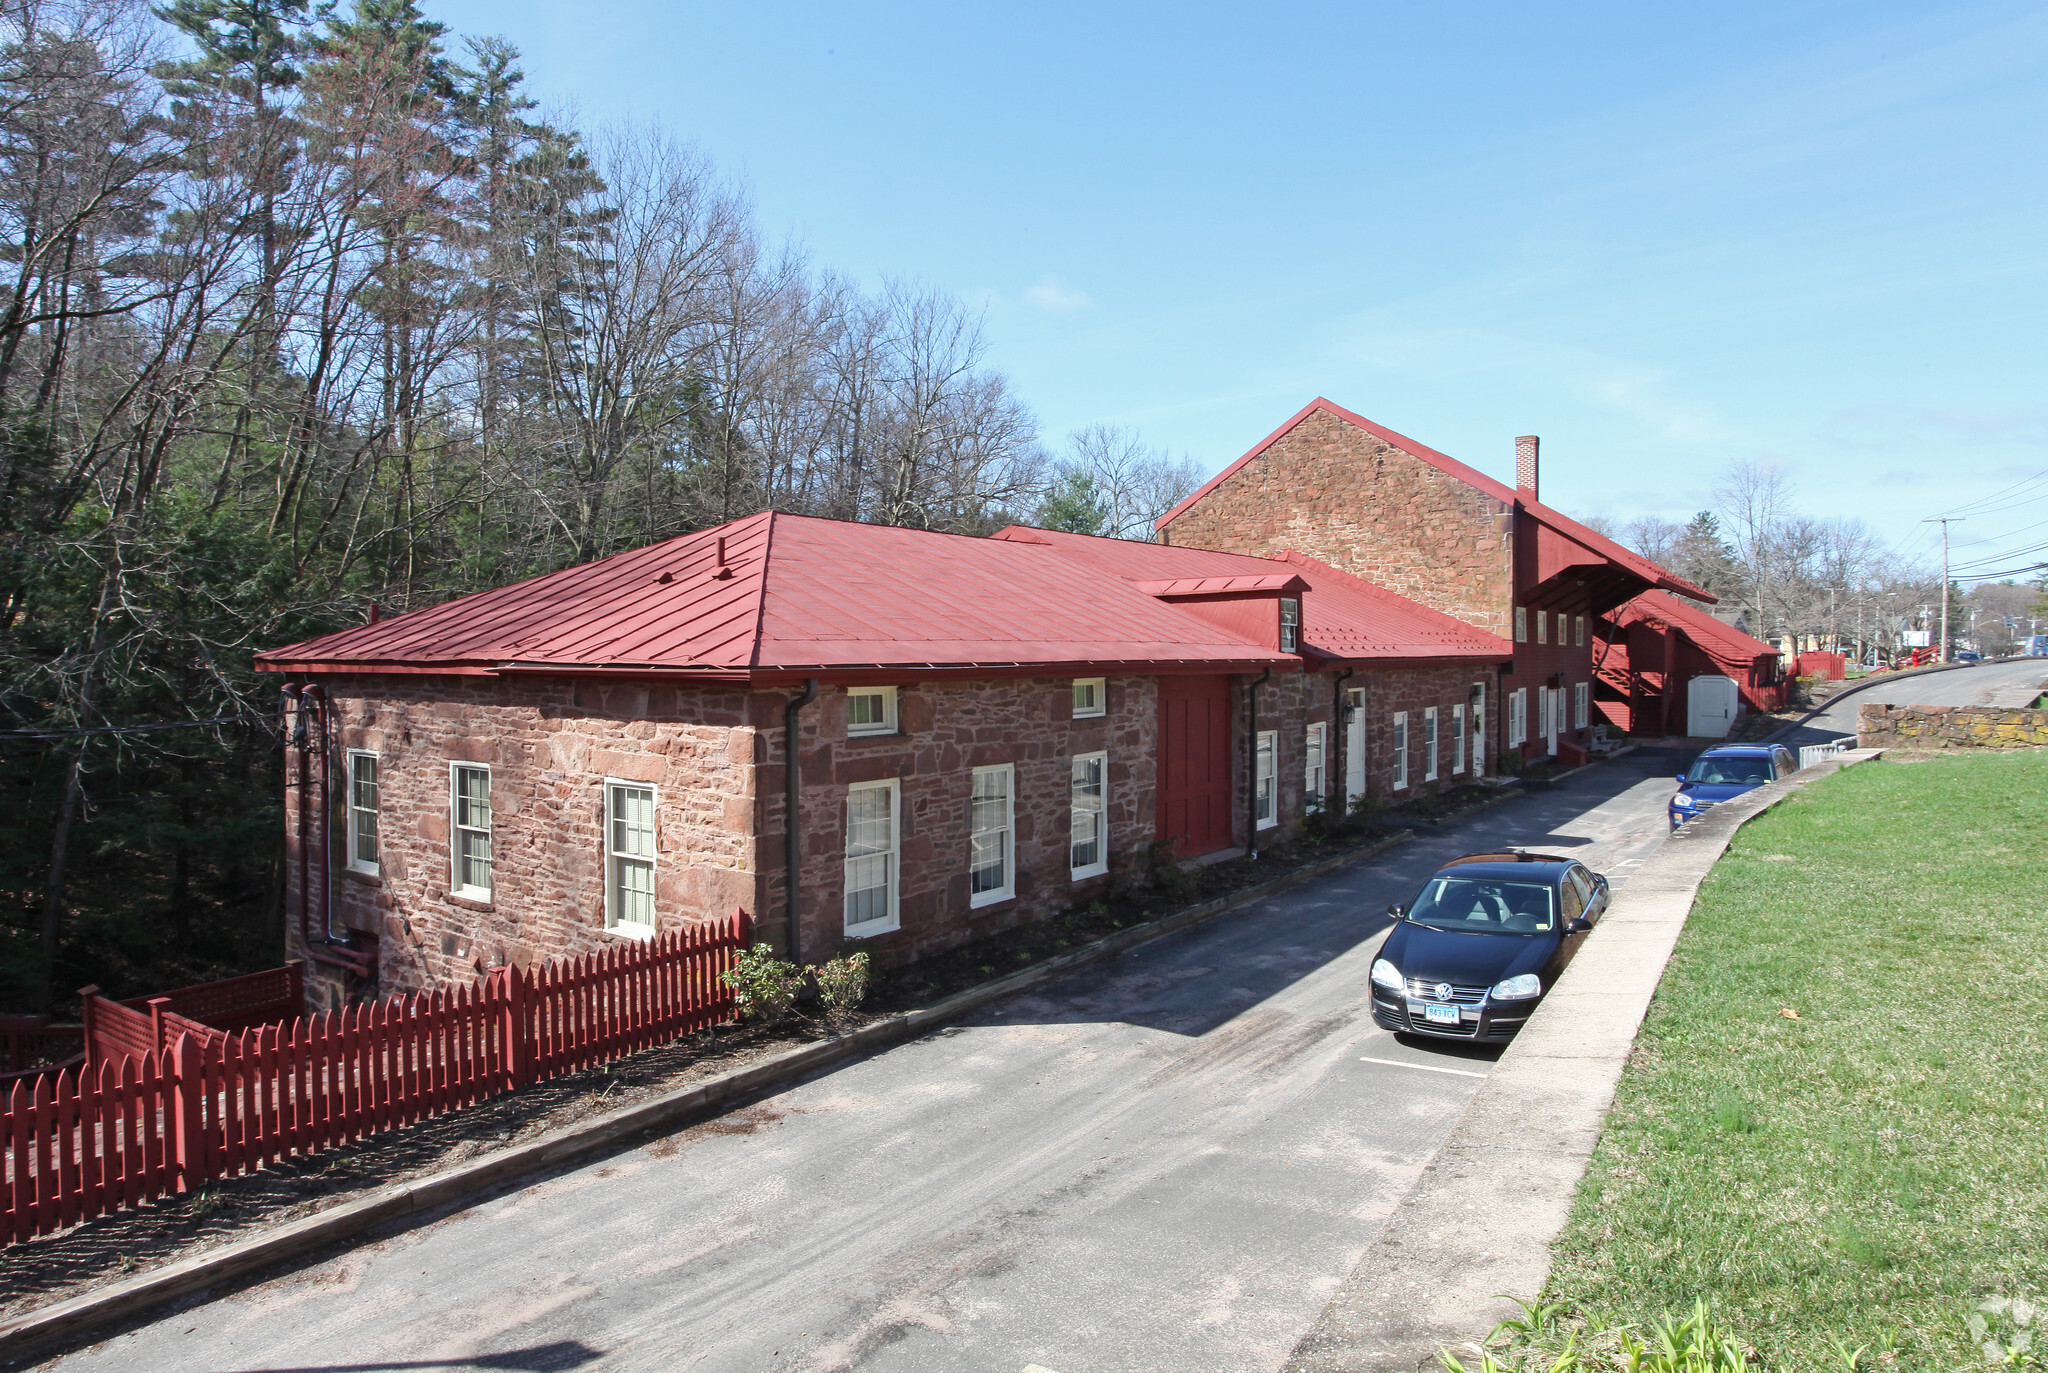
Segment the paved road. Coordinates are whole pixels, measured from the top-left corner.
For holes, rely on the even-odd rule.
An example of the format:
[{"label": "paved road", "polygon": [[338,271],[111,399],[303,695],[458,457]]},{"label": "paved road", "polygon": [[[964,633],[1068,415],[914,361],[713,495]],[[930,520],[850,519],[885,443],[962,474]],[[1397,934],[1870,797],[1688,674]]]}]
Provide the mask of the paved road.
[{"label": "paved road", "polygon": [[1855,733],[1858,708],[1863,704],[1953,706],[1991,704],[1994,697],[2015,689],[2040,686],[2048,681],[2048,659],[2013,659],[1983,663],[1971,667],[1897,678],[1855,692],[1796,729],[1788,732],[1779,740],[1793,747]]},{"label": "paved road", "polygon": [[60,1361],[65,1370],[500,1369],[915,1370],[1087,1373],[1275,1369],[1314,1319],[1474,1091],[1498,1051],[1403,1044],[1370,1023],[1364,988],[1389,901],[1405,900],[1442,858],[1508,844],[1575,854],[1623,882],[1665,835],[1663,808],[1680,754],[1647,750],[1603,765],[1327,878],[989,1008],[976,1019],[790,1088],[727,1116],[113,1339]]}]

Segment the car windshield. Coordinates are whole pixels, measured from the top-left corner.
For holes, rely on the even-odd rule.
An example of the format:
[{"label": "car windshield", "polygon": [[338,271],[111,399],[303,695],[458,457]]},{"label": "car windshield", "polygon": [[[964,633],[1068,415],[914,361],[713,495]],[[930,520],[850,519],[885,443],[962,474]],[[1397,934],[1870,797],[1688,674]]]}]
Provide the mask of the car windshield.
[{"label": "car windshield", "polygon": [[1728,755],[1724,756],[1703,756],[1696,760],[1687,776],[1687,781],[1696,782],[1747,785],[1767,783],[1772,780],[1769,759],[1753,755]]},{"label": "car windshield", "polygon": [[1553,888],[1543,884],[1440,876],[1428,882],[1406,917],[1409,921],[1437,928],[1496,934],[1532,934],[1551,930],[1555,905]]}]

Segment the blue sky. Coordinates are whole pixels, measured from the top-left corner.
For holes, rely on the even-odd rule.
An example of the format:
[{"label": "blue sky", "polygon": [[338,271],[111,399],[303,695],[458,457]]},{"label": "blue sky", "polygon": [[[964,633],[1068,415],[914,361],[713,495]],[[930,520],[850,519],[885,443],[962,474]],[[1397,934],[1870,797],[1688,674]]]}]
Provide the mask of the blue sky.
[{"label": "blue sky", "polygon": [[425,0],[458,33],[502,33],[522,49],[532,92],[589,120],[656,119],[693,141],[748,185],[769,231],[799,239],[819,262],[866,279],[917,277],[986,303],[992,355],[1039,417],[1049,442],[1090,421],[1126,423],[1215,471],[1319,393],[1504,478],[1518,433],[1543,436],[1545,500],[1578,515],[1690,514],[1731,458],[1781,461],[1813,512],[1860,515],[1885,537],[1926,550],[1921,518],[1977,500],[1984,507],[1955,529],[1959,560],[2036,543],[2048,503],[1982,499],[2048,467],[2048,5],[1856,3],[1305,6],[661,4],[624,0]]}]

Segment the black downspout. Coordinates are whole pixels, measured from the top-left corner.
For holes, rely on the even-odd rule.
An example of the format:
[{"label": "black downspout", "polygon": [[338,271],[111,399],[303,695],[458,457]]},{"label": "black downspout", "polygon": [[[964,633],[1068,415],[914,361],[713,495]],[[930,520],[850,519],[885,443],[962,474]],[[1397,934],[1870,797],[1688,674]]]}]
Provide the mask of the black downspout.
[{"label": "black downspout", "polygon": [[1335,806],[1336,819],[1340,822],[1348,817],[1348,731],[1343,713],[1344,684],[1357,673],[1355,665],[1333,680],[1333,694],[1332,728],[1338,736],[1333,747],[1326,751],[1334,761],[1330,770],[1332,776],[1326,779],[1326,807],[1332,794],[1341,799],[1341,803]]},{"label": "black downspout", "polygon": [[785,708],[786,819],[786,940],[789,962],[802,966],[800,887],[801,853],[799,818],[800,786],[799,751],[799,712],[818,697],[819,679],[809,679],[802,693],[789,699]]},{"label": "black downspout", "polygon": [[[1257,691],[1273,674],[1269,666],[1259,678],[1249,680],[1247,692],[1248,722],[1247,753],[1247,785],[1248,808],[1247,857],[1257,859],[1257,783],[1256,766],[1258,730]],[[1277,806],[1277,785],[1275,800]]]}]

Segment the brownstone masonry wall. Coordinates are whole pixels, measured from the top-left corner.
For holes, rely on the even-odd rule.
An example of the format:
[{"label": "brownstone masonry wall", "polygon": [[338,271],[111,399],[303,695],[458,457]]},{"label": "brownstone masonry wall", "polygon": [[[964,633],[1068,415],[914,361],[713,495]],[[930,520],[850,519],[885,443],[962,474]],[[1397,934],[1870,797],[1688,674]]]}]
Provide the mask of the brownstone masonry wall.
[{"label": "brownstone masonry wall", "polygon": [[[1385,668],[1359,672],[1346,683],[1347,687],[1364,687],[1368,768],[1366,795],[1384,806],[1395,806],[1478,780],[1472,769],[1473,730],[1469,716],[1470,692],[1474,683],[1485,683],[1486,741],[1481,761],[1486,776],[1499,772],[1494,719],[1502,707],[1497,668],[1489,665],[1465,667]],[[1408,713],[1408,781],[1405,789],[1395,790],[1394,713]],[[1468,704],[1466,765],[1461,772],[1452,773],[1451,707]],[[1436,779],[1429,780],[1425,745],[1424,712],[1431,706],[1439,708],[1439,753]]]},{"label": "brownstone masonry wall", "polygon": [[[328,680],[339,735],[332,837],[335,924],[377,934],[382,995],[471,978],[491,967],[578,954],[627,937],[605,929],[604,784],[607,778],[652,783],[657,787],[655,891],[658,929],[757,907],[755,735],[745,693],[713,689],[543,680],[409,676]],[[457,760],[491,767],[493,884],[488,902],[450,895],[450,765]],[[347,871],[342,763],[352,749],[378,755],[380,860],[374,877]],[[310,1000],[331,1005],[340,988],[329,968]],[[298,911],[296,842],[290,840],[290,911]],[[296,918],[287,934],[293,957],[301,954]]]},{"label": "brownstone masonry wall", "polygon": [[1168,524],[1161,537],[1172,545],[1260,555],[1292,547],[1390,590],[1498,635],[1510,635],[1513,588],[1512,507],[1334,415],[1318,409]]},{"label": "brownstone masonry wall", "polygon": [[1859,708],[1857,743],[1858,748],[1946,749],[1980,747],[2011,748],[2048,745],[2048,710],[1968,706],[1948,708],[1867,704]]}]

